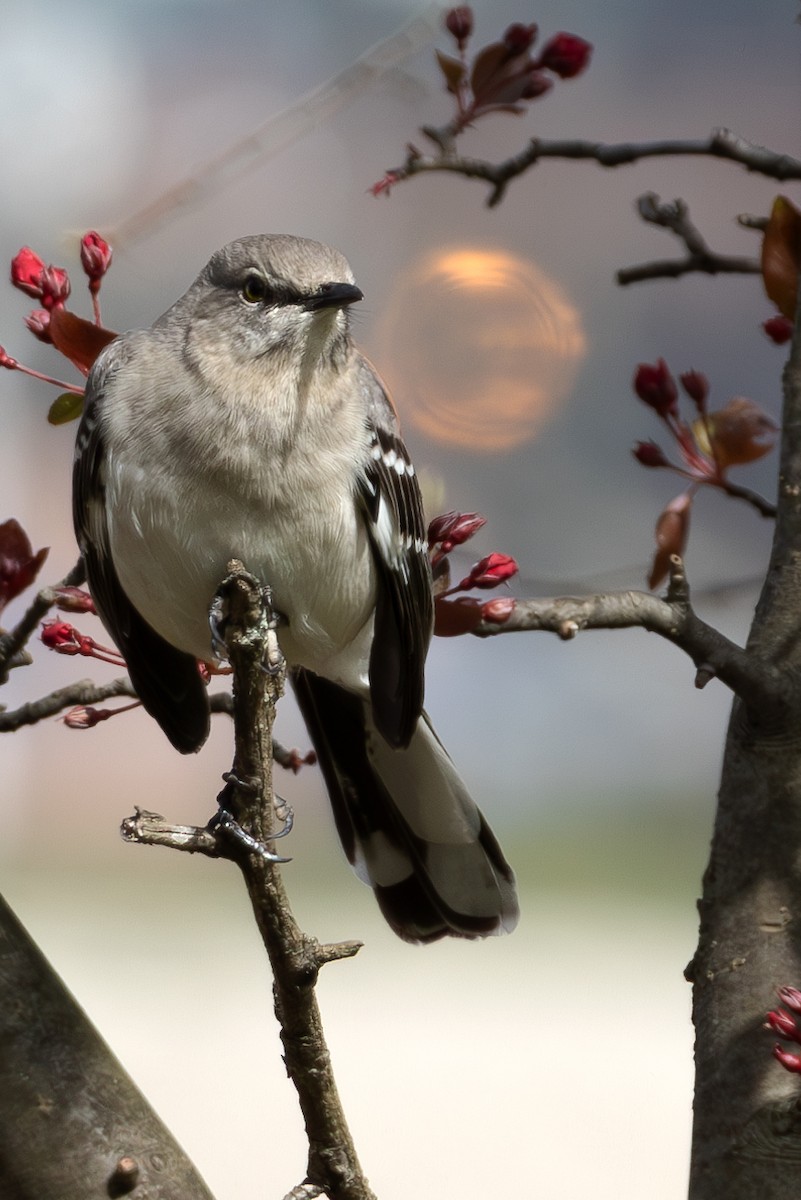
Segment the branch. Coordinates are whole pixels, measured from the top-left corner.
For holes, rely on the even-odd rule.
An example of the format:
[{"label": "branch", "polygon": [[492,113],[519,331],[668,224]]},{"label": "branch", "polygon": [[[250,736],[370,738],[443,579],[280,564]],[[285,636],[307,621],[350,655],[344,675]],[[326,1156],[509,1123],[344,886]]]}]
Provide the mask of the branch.
[{"label": "branch", "polygon": [[[113,698],[126,698],[137,700],[137,695],[128,677],[120,677],[105,684],[96,684],[90,679],[80,680],[52,692],[34,701],[27,702],[13,711],[0,711],[0,733],[14,732],[23,727],[36,724],[43,720],[56,716],[65,710],[78,706],[89,707]],[[209,697],[211,712],[232,714],[231,697],[225,693],[216,693]],[[289,758],[293,752],[285,752]]]},{"label": "branch", "polygon": [[501,625],[484,619],[473,632],[478,636],[485,637],[505,633],[542,630],[556,633],[562,640],[570,640],[584,629],[614,629],[639,627],[664,637],[690,655],[697,669],[696,686],[702,687],[716,676],[764,719],[784,711],[793,685],[780,668],[766,663],[731,641],[696,615],[690,604],[689,588],[681,559],[674,555],[671,560],[671,578],[666,599],[638,591],[608,593],[579,598],[527,599],[517,601],[514,610]]},{"label": "branch", "polygon": [[378,184],[374,190],[382,191],[392,184],[422,173],[448,172],[479,179],[491,185],[487,205],[492,208],[502,200],[509,182],[529,170],[542,159],[592,160],[607,169],[630,164],[647,157],[694,156],[721,158],[742,165],[748,170],[782,181],[801,178],[801,161],[754,144],[724,128],[715,129],[707,140],[674,139],[645,143],[627,143],[607,144],[585,140],[545,140],[533,138],[522,152],[499,163],[461,156],[456,153],[453,130],[447,125],[440,128],[425,126],[421,131],[441,149],[438,155],[426,156],[410,145],[404,165],[386,172],[384,186]]},{"label": "branch", "polygon": [[47,614],[56,601],[56,589],[66,587],[80,587],[85,580],[85,571],[82,559],[78,562],[59,584],[41,589],[15,628],[0,635],[0,683],[6,682],[8,670],[14,665],[14,659],[24,648],[39,623]]},{"label": "branch", "polygon": [[687,273],[696,272],[711,274],[725,273],[736,274],[759,274],[762,267],[756,258],[723,255],[711,250],[698,230],[690,220],[687,203],[681,199],[663,203],[655,193],[646,193],[637,200],[638,213],[645,222],[671,230],[685,245],[688,253],[683,259],[658,261],[619,270],[616,274],[617,283],[622,286],[658,278],[677,278]]},{"label": "branch", "polygon": [[[287,1071],[297,1091],[310,1145],[306,1180],[288,1196],[307,1197],[324,1194],[343,1200],[375,1200],[360,1167],[336,1088],[314,990],[319,970],[325,963],[353,956],[361,946],[356,941],[322,946],[300,931],[292,915],[277,865],[263,853],[255,853],[223,837],[223,829],[204,830],[168,826],[153,814],[139,813],[124,824],[125,837],[190,851],[234,857],[241,868],[273,972],[275,1009],[279,1021]],[[234,763],[221,798],[252,844],[263,850],[274,840],[272,770],[273,749],[272,732],[276,704],[283,691],[285,670],[278,648],[268,589],[263,588],[234,560],[219,593],[225,614],[225,635],[229,662],[233,669]]]}]

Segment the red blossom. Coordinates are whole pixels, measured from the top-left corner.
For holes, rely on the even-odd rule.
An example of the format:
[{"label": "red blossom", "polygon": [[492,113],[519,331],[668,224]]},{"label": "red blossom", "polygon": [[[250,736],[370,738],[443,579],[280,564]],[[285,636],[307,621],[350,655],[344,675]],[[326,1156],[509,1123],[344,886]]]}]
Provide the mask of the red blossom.
[{"label": "red blossom", "polygon": [[62,308],[70,294],[71,289],[70,280],[65,269],[52,266],[46,266],[41,273],[41,297],[44,308],[49,311],[58,308]]},{"label": "red blossom", "polygon": [[445,16],[445,26],[448,31],[455,38],[461,52],[472,33],[473,29],[473,13],[471,7],[467,5],[461,5],[450,9]]},{"label": "red blossom", "polygon": [[54,589],[57,607],[62,611],[82,613],[96,613],[94,602],[88,591],[74,586],[65,586]]},{"label": "red blossom", "polygon": [[652,441],[643,442],[635,442],[632,452],[637,460],[641,465],[652,468],[670,466],[669,461],[659,445]]},{"label": "red blossom", "polygon": [[503,43],[512,54],[522,54],[532,46],[536,40],[538,32],[537,24],[524,25],[520,23],[513,23],[508,27],[503,36]]},{"label": "red blossom", "polygon": [[96,231],[88,231],[81,240],[80,256],[83,269],[88,278],[90,292],[94,295],[99,291],[102,279],[108,270],[112,259],[112,250],[108,243]]},{"label": "red blossom", "polygon": [[41,280],[45,265],[42,259],[29,247],[25,246],[20,250],[11,262],[11,281],[13,285],[33,297],[39,299],[41,298]]},{"label": "red blossom", "polygon": [[14,358],[10,356],[4,348],[0,345],[0,367],[12,370],[18,369],[18,362]]},{"label": "red blossom", "polygon": [[784,344],[791,339],[793,332],[793,322],[787,317],[780,314],[776,314],[763,322],[762,328],[767,335],[775,344],[780,345]]},{"label": "red blossom", "polygon": [[492,588],[514,576],[520,570],[514,558],[494,551],[474,565],[469,574],[450,591],[461,591],[477,588],[485,589]]},{"label": "red blossom", "polygon": [[656,364],[639,364],[634,375],[633,384],[634,391],[641,400],[656,411],[659,417],[678,416],[678,392],[675,381],[664,359],[660,358]]},{"label": "red blossom", "polygon": [[767,1027],[782,1037],[797,1042],[801,1042],[801,1031],[792,1015],[780,1009],[768,1013],[766,1017]]},{"label": "red blossom", "polygon": [[41,341],[50,344],[53,342],[50,334],[50,313],[44,309],[38,309],[32,311],[24,318],[24,322],[30,332]]},{"label": "red blossom", "polygon": [[685,392],[701,411],[704,409],[709,392],[709,381],[703,373],[691,370],[678,375],[680,382]]},{"label": "red blossom", "polygon": [[782,986],[777,989],[777,994],[784,1005],[788,1008],[797,1013],[801,1013],[801,990],[788,986]]},{"label": "red blossom", "polygon": [[33,583],[48,553],[48,548],[44,548],[34,554],[29,540],[18,521],[12,518],[0,525],[0,612],[14,598]]},{"label": "red blossom", "polygon": [[788,1071],[792,1073],[801,1073],[801,1055],[786,1051],[778,1042],[773,1048],[773,1055],[782,1066]]},{"label": "red blossom", "polygon": [[71,656],[80,655],[93,658],[120,666],[125,666],[124,659],[116,650],[102,646],[90,636],[82,634],[68,622],[56,619],[43,623],[40,635],[43,643],[49,648],[59,653]]},{"label": "red blossom", "polygon": [[433,518],[428,527],[428,543],[432,556],[432,565],[436,565],[441,559],[452,551],[456,546],[464,543],[486,524],[486,518],[476,512],[466,513],[452,511]]},{"label": "red blossom", "polygon": [[591,44],[578,36],[563,32],[559,32],[552,37],[543,48],[538,65],[548,69],[563,79],[573,78],[579,74],[588,66],[593,48]]}]

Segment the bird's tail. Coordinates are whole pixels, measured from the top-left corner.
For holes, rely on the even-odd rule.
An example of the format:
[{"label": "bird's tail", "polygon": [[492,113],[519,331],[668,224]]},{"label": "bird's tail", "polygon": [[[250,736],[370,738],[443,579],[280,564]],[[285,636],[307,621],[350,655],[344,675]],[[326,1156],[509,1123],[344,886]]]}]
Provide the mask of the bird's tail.
[{"label": "bird's tail", "polygon": [[367,700],[309,672],[301,669],[293,674],[294,689],[325,777],[342,843],[349,859],[359,875],[373,887],[381,910],[394,931],[409,942],[429,942],[445,936],[475,938],[512,931],[518,920],[518,909],[514,877],[494,835],[467,791],[424,712],[407,749],[393,749],[375,729]]}]

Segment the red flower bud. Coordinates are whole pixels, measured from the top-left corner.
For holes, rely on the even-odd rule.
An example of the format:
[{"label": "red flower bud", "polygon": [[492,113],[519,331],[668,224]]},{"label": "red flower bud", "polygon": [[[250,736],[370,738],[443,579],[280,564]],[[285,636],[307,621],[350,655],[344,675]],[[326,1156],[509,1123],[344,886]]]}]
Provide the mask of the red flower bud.
[{"label": "red flower bud", "polygon": [[79,653],[79,647],[76,641],[78,634],[73,625],[67,622],[54,619],[43,624],[40,635],[42,643],[49,648],[61,653],[65,653],[73,655]]},{"label": "red flower bud", "polygon": [[538,65],[548,69],[564,79],[575,77],[587,67],[592,53],[592,45],[580,37],[564,32],[560,32],[553,36],[542,51]]},{"label": "red flower bud", "polygon": [[0,367],[6,368],[12,370],[17,369],[18,365],[17,360],[10,356],[3,347],[0,346]]},{"label": "red flower bud", "polygon": [[692,370],[679,375],[680,382],[685,392],[701,411],[703,411],[709,392],[709,383],[707,378],[703,373]]},{"label": "red flower bud", "polygon": [[782,1010],[768,1012],[766,1018],[767,1026],[780,1036],[801,1043],[801,1031],[792,1015]]},{"label": "red flower bud", "polygon": [[663,451],[657,444],[652,441],[635,443],[632,451],[635,457],[643,466],[650,467],[664,467],[670,465]]},{"label": "red flower bud", "polygon": [[521,92],[520,99],[531,100],[538,98],[548,92],[553,85],[553,81],[541,71],[536,69],[532,69],[527,76],[525,84]]},{"label": "red flower bud", "polygon": [[801,1073],[801,1055],[785,1051],[781,1044],[776,1044],[773,1049],[773,1054],[776,1059],[785,1069],[793,1073]]},{"label": "red flower bud", "polygon": [[37,299],[41,297],[41,278],[45,265],[43,260],[28,246],[22,248],[12,261],[11,266],[11,282],[16,287]]},{"label": "red flower bud", "polygon": [[514,55],[522,54],[532,46],[537,38],[538,28],[536,24],[526,25],[519,23],[513,23],[506,30],[502,39],[509,52]]},{"label": "red flower bud", "polygon": [[481,528],[486,524],[486,518],[477,513],[464,513],[452,511],[433,518],[429,525],[428,532],[428,543],[430,548],[441,543],[441,554],[448,554],[456,545],[460,545],[467,541]]},{"label": "red flower bud", "polygon": [[52,343],[49,329],[50,321],[50,313],[44,309],[37,309],[28,314],[24,319],[25,324],[31,333],[41,341],[47,343]]},{"label": "red flower bud", "polygon": [[674,380],[664,360],[660,358],[656,364],[639,364],[633,380],[633,388],[640,399],[655,410],[660,417],[664,418],[668,415],[678,416],[678,391]]},{"label": "red flower bud", "polygon": [[483,603],[481,611],[483,620],[497,624],[502,624],[506,622],[515,610],[517,601],[512,597],[496,597]]},{"label": "red flower bud", "polygon": [[781,345],[786,343],[792,337],[793,329],[793,322],[788,318],[782,315],[777,314],[763,322],[762,328],[770,339],[776,344]]},{"label": "red flower bud", "polygon": [[484,558],[474,565],[469,575],[462,580],[452,591],[465,590],[471,588],[492,588],[514,576],[518,571],[518,566],[514,558],[500,553],[492,553]]},{"label": "red flower bud", "polygon": [[445,27],[457,41],[460,51],[473,32],[473,13],[471,7],[467,5],[462,5],[453,8],[448,11],[445,18]]},{"label": "red flower bud", "polygon": [[51,266],[47,266],[41,273],[41,298],[45,309],[50,310],[63,307],[71,291],[71,287],[68,275],[64,269]]},{"label": "red flower bud", "polygon": [[797,1013],[801,1013],[801,991],[793,987],[785,986],[777,988],[777,994],[784,1005],[788,1008]]},{"label": "red flower bud", "polygon": [[91,231],[85,234],[81,241],[80,254],[83,269],[88,278],[90,291],[94,296],[99,290],[101,281],[108,270],[112,259],[112,250],[108,243],[97,232]]}]

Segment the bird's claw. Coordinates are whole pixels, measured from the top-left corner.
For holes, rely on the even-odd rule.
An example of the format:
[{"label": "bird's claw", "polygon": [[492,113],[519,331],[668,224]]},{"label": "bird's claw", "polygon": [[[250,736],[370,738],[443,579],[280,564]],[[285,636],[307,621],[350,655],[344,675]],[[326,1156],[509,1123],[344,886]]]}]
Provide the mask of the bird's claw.
[{"label": "bird's claw", "polygon": [[[255,838],[244,829],[227,809],[221,807],[210,822],[208,827],[212,832],[220,834],[239,848],[256,855],[269,863],[277,864],[288,863],[291,859],[277,854],[266,845]],[[281,831],[272,836],[277,837],[283,836],[291,830],[291,820],[287,826],[286,822]]]}]

